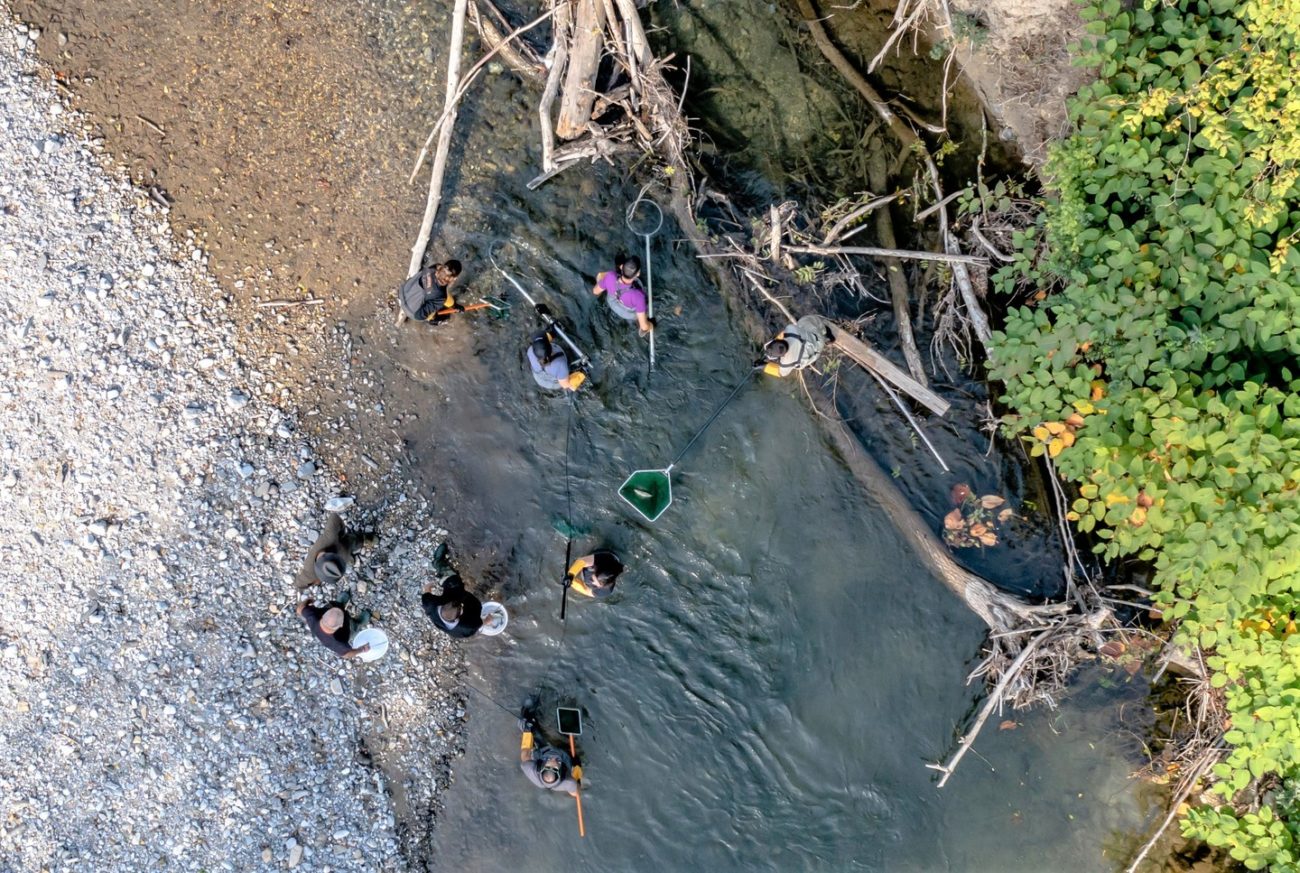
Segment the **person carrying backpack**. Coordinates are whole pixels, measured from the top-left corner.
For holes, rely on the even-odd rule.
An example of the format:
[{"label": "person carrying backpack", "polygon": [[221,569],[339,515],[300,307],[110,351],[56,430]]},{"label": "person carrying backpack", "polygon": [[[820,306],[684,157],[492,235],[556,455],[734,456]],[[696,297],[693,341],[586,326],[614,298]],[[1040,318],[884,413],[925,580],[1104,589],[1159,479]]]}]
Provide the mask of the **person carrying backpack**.
[{"label": "person carrying backpack", "polygon": [[455,301],[451,288],[461,275],[462,265],[458,260],[450,259],[444,263],[436,264],[417,273],[406,280],[399,291],[399,304],[404,315],[414,320],[435,323],[441,322],[450,316],[451,311],[463,310]]}]

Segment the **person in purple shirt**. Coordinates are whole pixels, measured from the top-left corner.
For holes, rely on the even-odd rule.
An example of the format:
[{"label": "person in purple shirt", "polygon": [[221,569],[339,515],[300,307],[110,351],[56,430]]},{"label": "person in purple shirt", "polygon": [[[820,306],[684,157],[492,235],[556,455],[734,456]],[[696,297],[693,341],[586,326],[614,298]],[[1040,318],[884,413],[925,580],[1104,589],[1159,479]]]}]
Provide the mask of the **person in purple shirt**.
[{"label": "person in purple shirt", "polygon": [[609,307],[616,315],[628,321],[636,321],[643,337],[654,329],[647,312],[647,297],[638,280],[642,266],[639,257],[618,255],[615,262],[615,270],[599,273],[592,291],[595,296],[606,294]]}]

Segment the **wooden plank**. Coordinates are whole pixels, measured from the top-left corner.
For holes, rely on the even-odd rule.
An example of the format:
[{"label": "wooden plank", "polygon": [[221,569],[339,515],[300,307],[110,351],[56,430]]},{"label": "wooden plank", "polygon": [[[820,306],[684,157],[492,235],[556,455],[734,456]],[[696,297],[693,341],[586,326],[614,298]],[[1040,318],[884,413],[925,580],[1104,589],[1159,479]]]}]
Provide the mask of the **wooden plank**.
[{"label": "wooden plank", "polygon": [[944,416],[951,405],[931,390],[920,384],[907,373],[869,345],[833,323],[830,328],[835,341],[834,346],[850,358],[889,382],[937,415]]}]

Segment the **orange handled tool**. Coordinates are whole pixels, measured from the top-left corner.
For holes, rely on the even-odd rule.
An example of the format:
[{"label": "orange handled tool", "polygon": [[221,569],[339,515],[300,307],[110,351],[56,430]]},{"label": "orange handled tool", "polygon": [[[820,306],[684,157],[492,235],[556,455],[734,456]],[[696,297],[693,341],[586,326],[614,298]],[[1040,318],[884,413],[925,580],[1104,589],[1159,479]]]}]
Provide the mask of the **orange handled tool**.
[{"label": "orange handled tool", "polygon": [[[575,791],[575,798],[577,806],[577,812],[580,836],[585,838],[585,830],[580,792],[580,782],[578,787]],[[577,758],[573,736],[571,733],[568,738],[570,747],[571,759]]]}]

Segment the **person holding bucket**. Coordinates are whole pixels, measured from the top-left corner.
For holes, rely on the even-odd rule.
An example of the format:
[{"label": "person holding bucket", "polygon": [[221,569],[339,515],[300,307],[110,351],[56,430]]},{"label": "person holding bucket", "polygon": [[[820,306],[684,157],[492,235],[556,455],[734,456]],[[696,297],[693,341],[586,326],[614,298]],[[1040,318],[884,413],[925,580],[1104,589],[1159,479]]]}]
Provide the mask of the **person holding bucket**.
[{"label": "person holding bucket", "polygon": [[790,324],[764,347],[763,370],[765,374],[778,377],[784,377],[808,367],[815,363],[824,349],[833,339],[825,319],[816,315],[808,315],[801,318],[794,324]]},{"label": "person holding bucket", "polygon": [[599,273],[591,293],[597,296],[607,294],[606,301],[613,314],[627,321],[636,321],[642,336],[649,334],[654,328],[647,314],[647,297],[638,280],[642,267],[641,260],[635,256],[620,255],[615,258],[615,270]]},{"label": "person holding bucket", "polygon": [[532,336],[525,356],[535,381],[541,388],[552,391],[561,389],[576,392],[586,379],[585,373],[579,372],[571,372],[568,358],[562,346],[557,343],[548,331],[543,330]]},{"label": "person holding bucket", "polygon": [[296,611],[319,642],[328,649],[343,658],[351,659],[370,651],[370,643],[354,648],[350,642],[370,621],[370,610],[364,610],[355,618],[349,615],[345,608],[351,596],[350,590],[337,600],[320,608],[307,601],[300,602]]},{"label": "person holding bucket", "polygon": [[617,578],[625,567],[616,555],[608,549],[600,549],[576,560],[568,569],[565,581],[576,591],[584,595],[598,599],[603,599],[613,593]]}]

